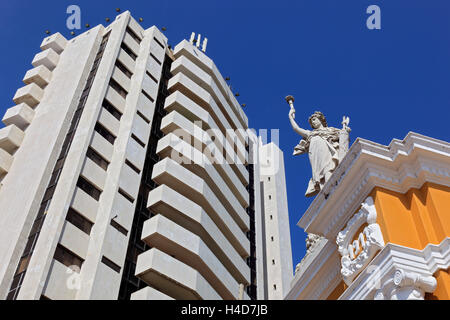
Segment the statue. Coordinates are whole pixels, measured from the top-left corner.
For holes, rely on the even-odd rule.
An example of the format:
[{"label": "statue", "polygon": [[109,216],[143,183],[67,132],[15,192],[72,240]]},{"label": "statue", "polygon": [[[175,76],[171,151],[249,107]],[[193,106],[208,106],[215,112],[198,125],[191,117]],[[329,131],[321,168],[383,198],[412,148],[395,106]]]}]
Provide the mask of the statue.
[{"label": "statue", "polygon": [[305,196],[310,197],[319,193],[345,155],[348,150],[350,129],[348,126],[349,122],[349,118],[344,116],[342,122],[343,128],[339,129],[331,127],[328,127],[326,119],[322,112],[317,111],[312,114],[308,120],[313,130],[307,130],[299,127],[295,120],[295,110],[293,105],[294,99],[292,96],[287,96],[286,100],[290,106],[289,118],[292,126],[295,132],[302,136],[302,140],[294,149],[293,155],[298,155],[308,153],[310,162],[312,169],[312,177],[309,182]]}]

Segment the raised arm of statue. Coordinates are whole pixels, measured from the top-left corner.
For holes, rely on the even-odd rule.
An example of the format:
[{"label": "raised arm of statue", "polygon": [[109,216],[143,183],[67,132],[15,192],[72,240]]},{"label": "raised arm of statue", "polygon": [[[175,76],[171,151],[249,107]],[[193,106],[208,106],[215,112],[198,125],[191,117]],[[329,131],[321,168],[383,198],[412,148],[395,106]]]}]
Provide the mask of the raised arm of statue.
[{"label": "raised arm of statue", "polygon": [[294,119],[295,119],[295,109],[293,108],[291,108],[289,114],[289,119],[292,127],[295,132],[296,132],[304,138],[307,139],[307,138],[310,133],[310,131],[308,130],[306,130],[298,126]]}]

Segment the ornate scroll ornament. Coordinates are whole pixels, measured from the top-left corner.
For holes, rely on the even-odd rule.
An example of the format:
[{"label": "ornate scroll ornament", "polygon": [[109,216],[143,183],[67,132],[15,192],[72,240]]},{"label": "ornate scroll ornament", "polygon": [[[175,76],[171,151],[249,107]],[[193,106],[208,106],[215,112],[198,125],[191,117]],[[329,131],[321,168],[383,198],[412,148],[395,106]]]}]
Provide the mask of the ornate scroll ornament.
[{"label": "ornate scroll ornament", "polygon": [[421,275],[415,272],[407,272],[402,269],[397,269],[394,274],[394,276],[385,283],[382,288],[376,291],[374,297],[375,300],[423,300],[426,293],[432,293],[436,289],[437,283],[436,279],[432,276]]},{"label": "ornate scroll ornament", "polygon": [[[350,220],[344,230],[338,233],[336,242],[338,246],[338,250],[341,255],[341,273],[346,284],[349,285],[360,271],[368,264],[378,251],[384,247],[384,240],[379,226],[376,222],[377,214],[375,206],[372,197],[368,197],[362,204],[360,209]],[[355,238],[355,234],[360,227],[365,223],[369,224],[364,229],[352,243],[349,242]]]}]

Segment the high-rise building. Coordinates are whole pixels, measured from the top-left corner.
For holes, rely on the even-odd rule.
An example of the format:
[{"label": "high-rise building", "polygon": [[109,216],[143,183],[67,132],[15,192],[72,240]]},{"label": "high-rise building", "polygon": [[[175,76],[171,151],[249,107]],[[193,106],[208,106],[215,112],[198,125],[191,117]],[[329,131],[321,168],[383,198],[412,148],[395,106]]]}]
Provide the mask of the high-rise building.
[{"label": "high-rise building", "polygon": [[358,138],[298,223],[308,233],[317,235],[306,256],[297,267],[290,291],[285,299],[314,300],[318,299],[365,300],[438,300],[450,298],[450,218],[449,214],[450,196],[450,143],[411,132],[402,140],[395,139],[387,146]]},{"label": "high-rise building", "polygon": [[293,278],[292,253],[291,246],[288,207],[283,153],[275,143],[272,142],[264,145],[260,144],[259,152],[260,170],[261,200],[261,211],[264,218],[264,226],[261,231],[265,241],[263,247],[265,250],[264,257],[265,261],[264,280],[266,291],[264,294],[265,299],[274,300],[282,300],[286,296],[290,289],[290,285]]},{"label": "high-rise building", "polygon": [[259,247],[263,242],[258,154],[259,140],[248,129],[248,119],[214,63],[200,48],[200,40],[182,41],[172,51],[166,38],[155,26],[145,30],[127,12],[120,14],[106,29],[101,24],[68,41],[59,33],[46,37],[32,63],[33,67],[24,77],[25,86],[17,91],[13,99],[17,105],[7,110],[3,120],[6,126],[0,130],[0,299],[262,299],[266,283],[262,274],[265,251]]}]

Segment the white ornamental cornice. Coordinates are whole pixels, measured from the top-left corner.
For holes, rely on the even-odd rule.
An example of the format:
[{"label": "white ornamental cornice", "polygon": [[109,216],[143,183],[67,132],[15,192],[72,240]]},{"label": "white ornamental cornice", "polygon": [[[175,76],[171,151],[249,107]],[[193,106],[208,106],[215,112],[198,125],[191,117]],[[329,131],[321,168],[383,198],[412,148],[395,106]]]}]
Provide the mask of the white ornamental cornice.
[{"label": "white ornamental cornice", "polygon": [[431,138],[415,133],[410,132],[403,141],[395,139],[387,147],[367,140],[358,138],[322,190],[316,197],[298,223],[299,227],[303,228],[307,232],[321,235],[331,240],[335,238],[337,234],[344,226],[347,221],[372,190],[376,186],[397,192],[404,193],[413,188],[419,188],[426,182],[436,183],[441,185],[450,186],[450,143]]},{"label": "white ornamental cornice", "polygon": [[340,272],[339,254],[335,244],[323,238],[319,242],[316,248],[302,262],[299,267],[291,284],[291,288],[284,300],[309,300],[326,299],[327,297],[342,279]]},{"label": "white ornamental cornice", "polygon": [[447,270],[450,266],[450,238],[446,238],[439,245],[431,244],[427,245],[423,250],[419,250],[389,243],[380,251],[365,269],[356,278],[341,296],[339,299],[348,300],[389,299],[423,299],[424,293],[434,291],[436,284],[432,277],[437,270]]}]

